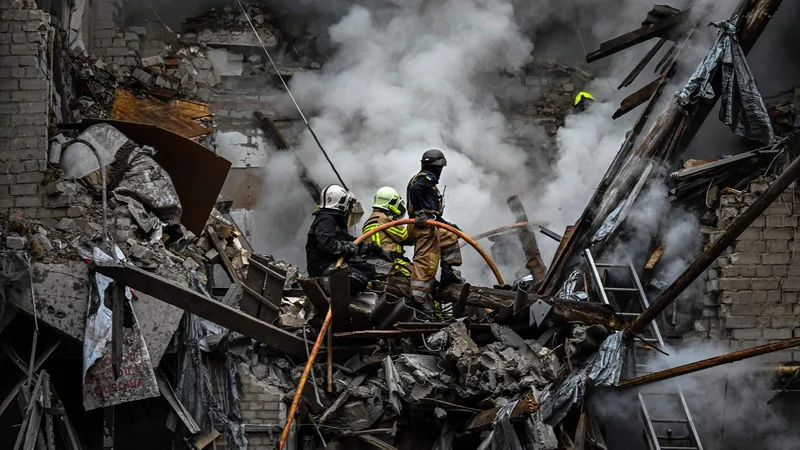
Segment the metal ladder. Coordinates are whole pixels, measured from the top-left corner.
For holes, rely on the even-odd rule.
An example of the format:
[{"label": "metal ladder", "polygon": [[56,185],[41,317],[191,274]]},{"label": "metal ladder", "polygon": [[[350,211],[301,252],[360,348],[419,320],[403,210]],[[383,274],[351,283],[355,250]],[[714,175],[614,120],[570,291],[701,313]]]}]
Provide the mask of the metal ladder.
[{"label": "metal ladder", "polygon": [[[682,391],[679,387],[676,392],[639,392],[638,397],[641,417],[644,423],[643,437],[650,450],[703,450],[697,430]],[[600,263],[595,261],[589,249],[586,249],[584,255],[590,270],[591,277],[603,303],[611,306],[624,321],[632,321],[644,310],[650,306],[636,271],[631,262],[626,265]],[[644,342],[640,339],[635,340],[633,357],[634,365],[633,376],[641,376],[652,372],[647,361],[650,355],[647,343],[663,349],[665,345],[657,324],[654,320],[643,334]],[[638,302],[639,312],[621,312],[615,295],[609,297],[609,293],[627,294]],[[612,270],[617,271],[618,280],[628,279],[629,286],[607,286],[598,269]],[[631,307],[630,301],[626,307]]]}]

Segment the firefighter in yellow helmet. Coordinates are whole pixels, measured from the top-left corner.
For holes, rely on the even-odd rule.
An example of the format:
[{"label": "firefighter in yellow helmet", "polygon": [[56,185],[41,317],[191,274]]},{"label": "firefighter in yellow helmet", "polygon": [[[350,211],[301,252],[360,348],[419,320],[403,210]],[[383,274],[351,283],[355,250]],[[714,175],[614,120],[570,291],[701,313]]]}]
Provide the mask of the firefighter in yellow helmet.
[{"label": "firefighter in yellow helmet", "polygon": [[[411,263],[404,255],[403,245],[411,244],[407,227],[401,224],[373,234],[371,238],[373,242],[392,255],[394,259],[394,265],[388,277],[399,276],[410,278],[411,274]],[[365,233],[383,224],[403,218],[406,213],[405,203],[397,191],[390,187],[382,187],[375,194],[372,213],[365,223],[361,232]]]},{"label": "firefighter in yellow helmet", "polygon": [[583,112],[587,108],[589,104],[593,103],[595,100],[591,94],[587,92],[581,91],[575,96],[574,103],[574,108],[575,112]]}]

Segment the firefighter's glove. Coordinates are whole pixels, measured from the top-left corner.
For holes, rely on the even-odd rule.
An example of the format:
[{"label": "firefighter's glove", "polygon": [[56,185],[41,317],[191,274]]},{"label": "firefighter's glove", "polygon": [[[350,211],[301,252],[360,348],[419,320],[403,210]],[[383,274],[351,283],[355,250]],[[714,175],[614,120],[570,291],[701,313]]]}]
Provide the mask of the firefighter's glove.
[{"label": "firefighter's glove", "polygon": [[370,255],[371,251],[370,246],[375,244],[364,242],[358,244],[358,248],[357,253],[358,256],[363,256]]},{"label": "firefighter's glove", "polygon": [[394,258],[391,253],[379,247],[379,252],[374,256],[376,256],[388,262],[394,262]]},{"label": "firefighter's glove", "polygon": [[423,212],[418,212],[414,214],[415,221],[414,225],[417,227],[421,228],[425,228],[428,226],[427,222],[428,218],[426,214]]}]

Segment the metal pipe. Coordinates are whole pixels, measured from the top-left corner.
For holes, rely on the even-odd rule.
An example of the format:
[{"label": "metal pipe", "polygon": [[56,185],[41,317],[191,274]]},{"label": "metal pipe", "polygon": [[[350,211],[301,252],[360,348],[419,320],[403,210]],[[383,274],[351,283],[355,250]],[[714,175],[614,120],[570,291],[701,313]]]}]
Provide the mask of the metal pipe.
[{"label": "metal pipe", "polygon": [[[321,329],[306,365],[299,381],[298,386],[292,404],[288,413],[286,423],[283,430],[279,444],[279,450],[283,450],[286,443],[297,408],[310,372],[330,325],[332,317],[332,311],[330,306]],[[433,226],[445,229],[454,233],[467,242],[478,251],[493,271],[499,285],[505,285],[502,276],[490,256],[473,240],[463,232],[449,225],[430,220],[425,221],[429,226]],[[402,219],[381,225],[370,230],[359,237],[353,243],[359,244],[376,233],[398,225],[409,224],[416,223],[415,219]],[[337,267],[343,263],[344,259],[340,258],[337,262]]]},{"label": "metal pipe", "polygon": [[630,325],[631,330],[635,332],[641,332],[662,312],[724,252],[747,228],[758,217],[775,201],[788,186],[800,177],[800,158],[791,163],[770,186],[765,192],[761,195],[741,214],[735,220],[724,233],[705,250],[657,299],[650,307],[645,310]]},{"label": "metal pipe", "polygon": [[735,352],[699,361],[654,373],[620,382],[618,387],[623,388],[627,388],[664,380],[714,367],[785,349],[800,346],[800,338],[794,338]]}]

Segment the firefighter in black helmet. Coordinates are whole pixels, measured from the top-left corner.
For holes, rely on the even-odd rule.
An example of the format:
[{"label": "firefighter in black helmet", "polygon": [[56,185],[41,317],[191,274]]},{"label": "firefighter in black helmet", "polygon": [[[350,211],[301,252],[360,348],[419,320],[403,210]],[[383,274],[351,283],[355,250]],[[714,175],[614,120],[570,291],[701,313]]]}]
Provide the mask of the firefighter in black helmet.
[{"label": "firefighter in black helmet", "polygon": [[410,180],[407,190],[408,208],[409,215],[418,221],[409,226],[409,237],[415,244],[411,282],[412,296],[417,303],[423,304],[430,300],[436,273],[440,264],[442,268],[441,280],[444,285],[461,281],[452,267],[461,265],[462,259],[457,235],[449,231],[426,225],[424,221],[430,219],[446,223],[442,217],[443,211],[443,198],[437,187],[443,167],[448,164],[444,155],[439,149],[431,149],[424,153],[421,160],[421,171]]}]

